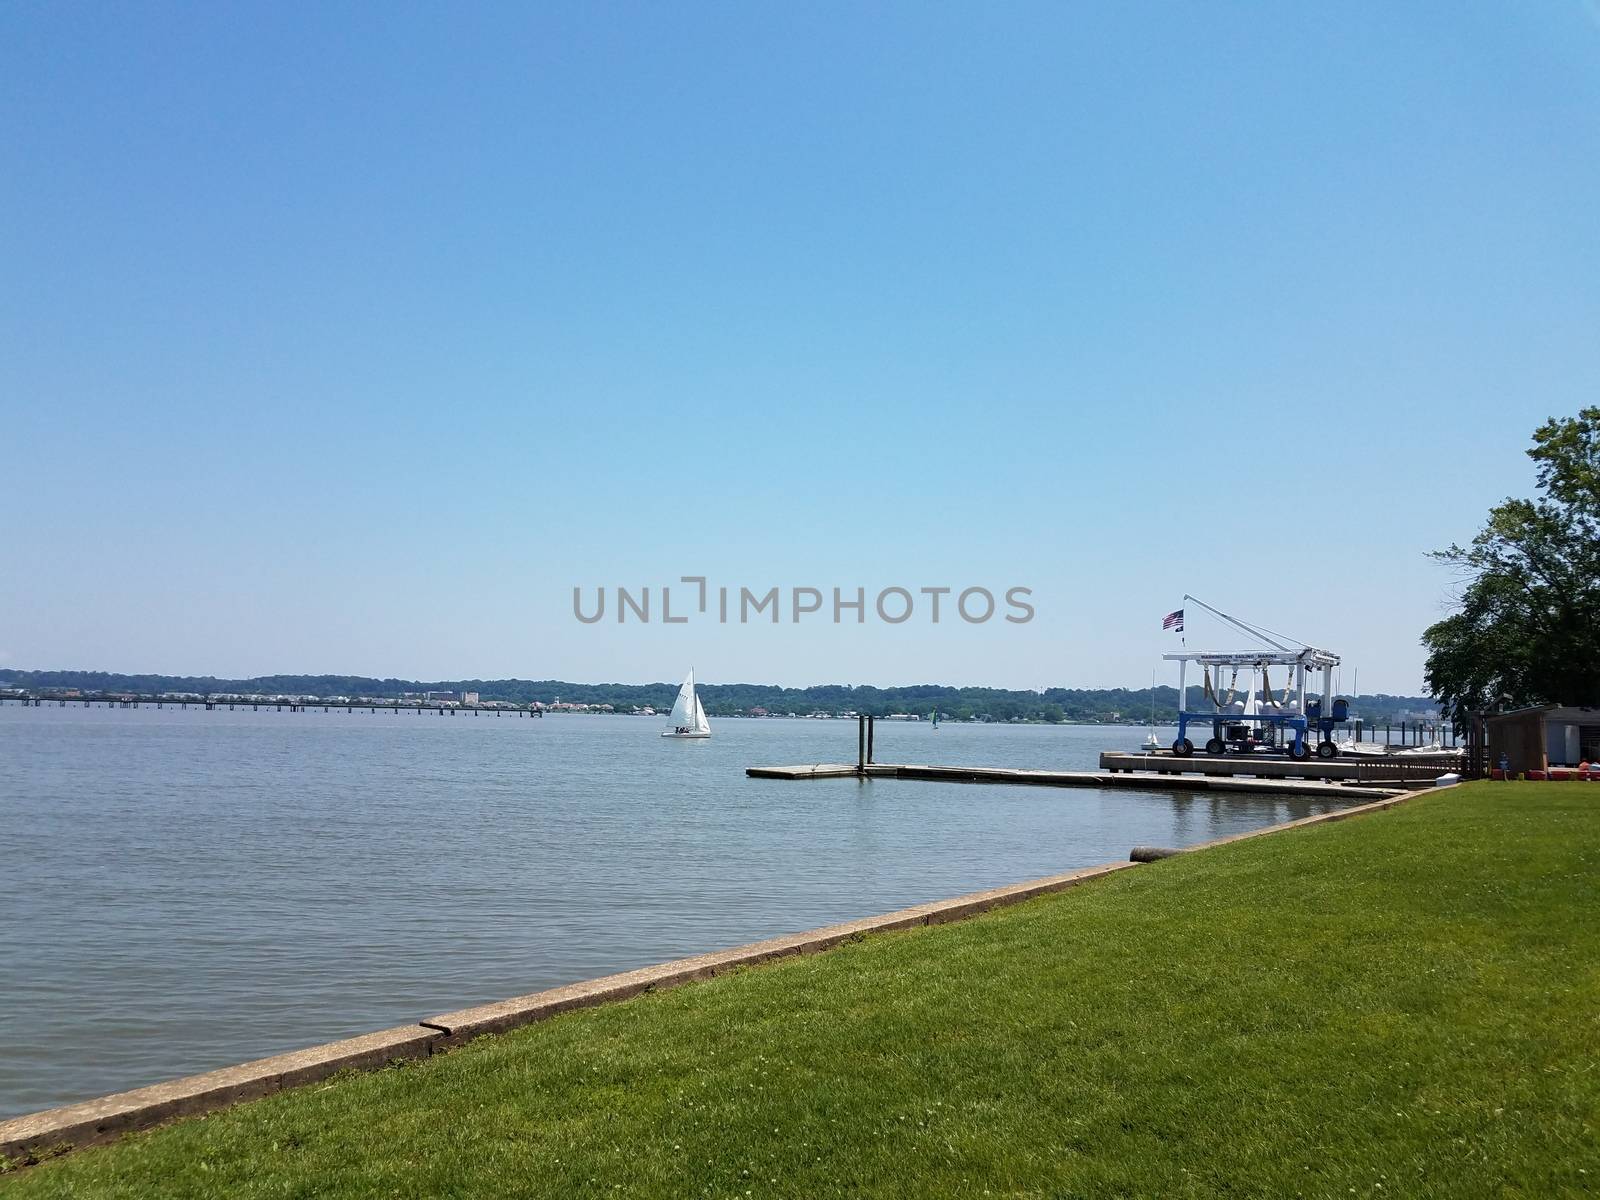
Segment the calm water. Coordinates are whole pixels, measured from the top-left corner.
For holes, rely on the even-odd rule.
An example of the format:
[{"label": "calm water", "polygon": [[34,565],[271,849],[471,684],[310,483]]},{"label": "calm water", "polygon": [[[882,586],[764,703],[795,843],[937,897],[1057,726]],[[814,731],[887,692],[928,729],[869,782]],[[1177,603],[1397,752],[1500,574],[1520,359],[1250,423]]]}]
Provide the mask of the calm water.
[{"label": "calm water", "polygon": [[[8,826],[0,883],[0,992],[6,1025],[0,1064],[0,1117],[427,1017],[460,1006],[1127,856],[1134,843],[1187,844],[1328,808],[1295,798],[1153,794],[855,779],[801,782],[746,780],[746,765],[853,760],[854,722],[721,720],[710,742],[662,741],[655,719],[568,716],[541,720],[466,716],[0,706],[0,810]],[[1147,730],[1130,728],[878,724],[878,760],[1092,769],[1102,748],[1135,749]]]}]

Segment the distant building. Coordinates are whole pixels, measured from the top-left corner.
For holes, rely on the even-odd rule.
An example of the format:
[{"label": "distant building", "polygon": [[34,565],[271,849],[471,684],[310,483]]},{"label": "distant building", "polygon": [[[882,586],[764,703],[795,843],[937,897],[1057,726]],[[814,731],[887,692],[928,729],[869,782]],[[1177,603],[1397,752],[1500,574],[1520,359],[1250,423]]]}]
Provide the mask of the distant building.
[{"label": "distant building", "polygon": [[456,700],[456,693],[452,690],[448,691],[429,691],[425,693],[424,698],[426,703],[436,703],[451,702]]},{"label": "distant building", "polygon": [[475,705],[479,704],[479,693],[475,691],[463,692],[461,696],[461,702],[466,705]]}]

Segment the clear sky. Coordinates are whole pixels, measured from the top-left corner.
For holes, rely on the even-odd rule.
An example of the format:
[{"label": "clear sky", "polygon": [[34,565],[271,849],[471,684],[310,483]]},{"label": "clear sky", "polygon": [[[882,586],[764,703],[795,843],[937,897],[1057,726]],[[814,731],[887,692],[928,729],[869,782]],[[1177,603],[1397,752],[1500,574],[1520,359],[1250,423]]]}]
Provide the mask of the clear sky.
[{"label": "clear sky", "polygon": [[[1174,639],[1159,624],[1185,593],[1345,654],[1365,691],[1421,688],[1420,630],[1443,613],[1451,580],[1425,552],[1473,533],[1491,502],[1531,491],[1528,433],[1600,395],[1600,10],[1590,3],[1100,4],[72,4],[49,1],[0,8],[0,666],[242,675],[275,671],[636,681],[676,678],[692,662],[707,681],[1139,686]],[[1032,622],[789,623],[579,624],[571,589],[659,587],[685,574],[747,588],[1031,587]],[[1234,641],[1197,627],[1189,644]]]}]

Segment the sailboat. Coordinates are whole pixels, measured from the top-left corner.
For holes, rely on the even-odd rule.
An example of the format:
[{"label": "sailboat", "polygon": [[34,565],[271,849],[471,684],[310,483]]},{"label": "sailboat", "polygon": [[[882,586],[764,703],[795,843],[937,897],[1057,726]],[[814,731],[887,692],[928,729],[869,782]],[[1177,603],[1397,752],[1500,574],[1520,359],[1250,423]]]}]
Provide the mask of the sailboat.
[{"label": "sailboat", "polygon": [[1141,751],[1147,754],[1158,752],[1164,748],[1156,735],[1156,715],[1155,688],[1156,678],[1154,670],[1152,674],[1151,701],[1151,717],[1149,734],[1142,744]]},{"label": "sailboat", "polygon": [[692,668],[681,686],[669,715],[670,727],[660,734],[663,738],[696,739],[710,738],[711,733],[707,719],[695,690]]}]

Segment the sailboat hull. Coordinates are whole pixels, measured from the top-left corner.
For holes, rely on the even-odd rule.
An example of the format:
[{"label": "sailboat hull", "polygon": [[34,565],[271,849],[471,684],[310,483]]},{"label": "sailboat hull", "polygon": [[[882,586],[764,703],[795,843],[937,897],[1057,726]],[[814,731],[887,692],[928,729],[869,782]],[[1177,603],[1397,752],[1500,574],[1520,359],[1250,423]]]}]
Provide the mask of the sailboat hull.
[{"label": "sailboat hull", "polygon": [[708,739],[711,735],[709,731],[703,732],[686,732],[666,731],[659,734],[663,738],[688,740],[703,739]]}]

